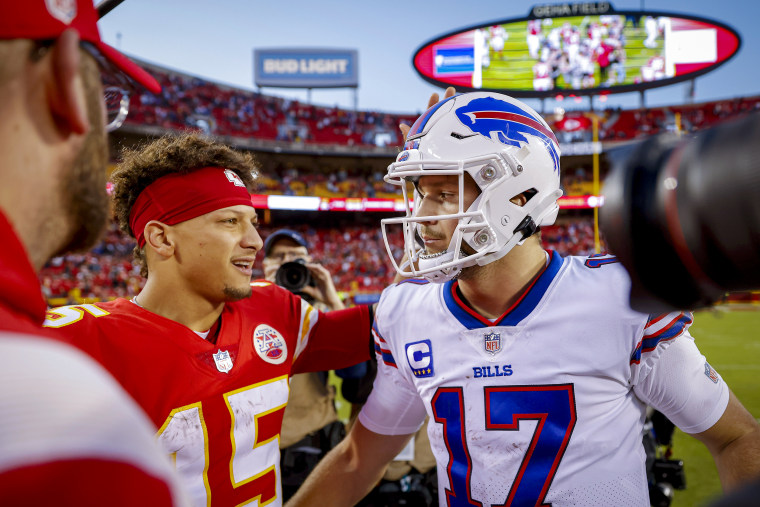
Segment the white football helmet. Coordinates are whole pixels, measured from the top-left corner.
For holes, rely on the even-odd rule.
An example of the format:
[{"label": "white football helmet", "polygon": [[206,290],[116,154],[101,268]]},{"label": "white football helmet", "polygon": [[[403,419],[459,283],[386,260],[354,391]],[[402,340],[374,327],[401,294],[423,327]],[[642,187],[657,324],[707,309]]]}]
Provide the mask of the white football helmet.
[{"label": "white football helmet", "polygon": [[[387,251],[397,272],[404,277],[421,277],[434,282],[444,282],[456,277],[463,267],[488,264],[503,257],[515,246],[534,233],[540,225],[553,225],[559,209],[557,200],[562,194],[560,187],[560,151],[557,139],[541,116],[525,104],[503,94],[478,92],[456,95],[433,106],[417,119],[408,134],[404,149],[389,166],[385,181],[402,187],[407,216],[382,220],[382,230]],[[415,183],[414,210],[419,209],[420,196],[416,188],[417,178],[428,175],[457,175],[459,179],[459,210],[455,215],[415,216],[408,197],[407,182]],[[458,219],[458,224],[446,251],[427,255],[415,239],[420,221]],[[402,226],[407,261],[401,264],[395,260],[388,236],[388,226]],[[464,174],[469,174],[482,191],[468,209],[463,209]],[[509,200],[524,192],[528,200],[523,207]],[[466,253],[462,248],[466,243],[475,253]]]}]

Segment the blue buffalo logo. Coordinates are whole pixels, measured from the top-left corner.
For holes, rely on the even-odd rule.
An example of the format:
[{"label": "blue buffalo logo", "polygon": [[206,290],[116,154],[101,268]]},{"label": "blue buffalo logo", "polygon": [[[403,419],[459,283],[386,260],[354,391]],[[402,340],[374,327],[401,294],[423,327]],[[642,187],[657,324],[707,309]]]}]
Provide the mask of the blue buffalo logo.
[{"label": "blue buffalo logo", "polygon": [[511,103],[491,97],[486,97],[473,100],[466,105],[456,109],[455,113],[461,122],[473,131],[490,139],[494,139],[504,144],[520,148],[528,141],[525,134],[537,137],[545,146],[553,159],[555,172],[559,173],[559,153],[557,149],[558,142],[551,130],[527,111]]}]

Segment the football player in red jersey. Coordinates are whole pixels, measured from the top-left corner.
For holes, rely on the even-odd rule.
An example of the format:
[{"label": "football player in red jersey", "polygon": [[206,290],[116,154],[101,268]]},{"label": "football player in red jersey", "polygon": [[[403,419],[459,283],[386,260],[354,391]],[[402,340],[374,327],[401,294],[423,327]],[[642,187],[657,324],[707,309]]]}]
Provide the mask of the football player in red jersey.
[{"label": "football player in red jersey", "polygon": [[42,328],[46,306],[35,274],[48,259],[60,252],[89,247],[98,237],[107,217],[105,178],[107,150],[100,72],[117,69],[119,74],[157,92],[160,88],[154,79],[100,40],[92,0],[71,0],[67,2],[0,0],[0,145],[0,287],[0,505],[36,505],[82,506],[87,505],[139,505],[150,499],[150,505],[184,505],[177,476],[157,446],[147,417],[105,370],[79,350],[53,339],[52,332]]},{"label": "football player in red jersey", "polygon": [[279,434],[289,389],[290,374],[343,368],[369,359],[371,310],[363,306],[321,314],[305,301],[269,281],[251,281],[253,261],[263,245],[256,228],[256,215],[249,192],[255,173],[254,158],[196,135],[161,138],[140,150],[128,153],[113,176],[115,212],[123,230],[137,239],[136,253],[148,281],[136,299],[65,307],[50,311],[45,325],[65,333],[109,369],[148,414],[158,429],[159,444],[172,456],[195,505],[236,505],[257,500],[259,505],[281,505]]}]

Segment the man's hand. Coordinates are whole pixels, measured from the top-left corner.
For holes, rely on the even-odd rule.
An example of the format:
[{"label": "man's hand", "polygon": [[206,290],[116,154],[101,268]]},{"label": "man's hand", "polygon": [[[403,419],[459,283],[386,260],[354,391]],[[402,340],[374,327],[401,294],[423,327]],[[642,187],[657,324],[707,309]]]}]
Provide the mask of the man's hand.
[{"label": "man's hand", "polygon": [[729,402],[724,413],[715,425],[704,432],[692,435],[706,445],[712,455],[715,462],[722,486],[725,491],[732,491],[745,484],[760,477],[760,424],[740,402],[731,391]]},{"label": "man's hand", "polygon": [[274,283],[276,278],[276,274],[281,264],[274,262],[266,262],[266,258],[264,262],[263,261],[264,279]]},{"label": "man's hand", "polygon": [[332,280],[331,274],[325,267],[317,263],[307,263],[306,266],[309,270],[316,285],[315,287],[306,285],[301,291],[309,295],[316,301],[324,303],[330,311],[345,309],[345,307],[339,296]]},{"label": "man's hand", "polygon": [[[426,109],[428,109],[437,103],[441,100],[438,93],[433,93],[430,98],[427,105]],[[456,91],[454,87],[448,87],[445,91],[444,95],[443,100],[447,99],[456,94]],[[404,141],[406,139],[410,126],[403,123],[399,125]]]},{"label": "man's hand", "polygon": [[356,420],[347,436],[323,458],[309,476],[296,494],[287,502],[286,507],[308,507],[316,505],[325,505],[337,507],[346,507],[356,505],[380,480],[387,466],[404,447],[412,435],[383,435],[375,433],[364,427],[360,421]]}]

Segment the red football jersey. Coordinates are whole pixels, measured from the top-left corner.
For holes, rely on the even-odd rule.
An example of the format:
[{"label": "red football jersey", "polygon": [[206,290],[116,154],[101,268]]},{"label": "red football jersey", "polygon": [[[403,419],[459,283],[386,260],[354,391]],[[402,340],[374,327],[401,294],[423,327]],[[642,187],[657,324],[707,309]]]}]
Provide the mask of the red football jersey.
[{"label": "red football jersey", "polygon": [[49,311],[45,326],[57,328],[106,367],[145,410],[158,428],[158,441],[175,461],[184,483],[196,505],[236,505],[256,499],[259,504],[281,505],[279,434],[289,389],[288,380],[293,373],[343,368],[369,359],[369,311],[365,306],[321,314],[303,300],[270,282],[254,282],[251,298],[225,304],[216,343],[211,343],[183,325],[150,312],[127,300],[121,299],[106,303],[62,307]]}]

